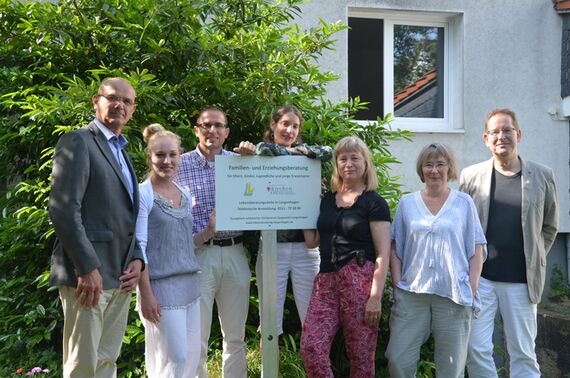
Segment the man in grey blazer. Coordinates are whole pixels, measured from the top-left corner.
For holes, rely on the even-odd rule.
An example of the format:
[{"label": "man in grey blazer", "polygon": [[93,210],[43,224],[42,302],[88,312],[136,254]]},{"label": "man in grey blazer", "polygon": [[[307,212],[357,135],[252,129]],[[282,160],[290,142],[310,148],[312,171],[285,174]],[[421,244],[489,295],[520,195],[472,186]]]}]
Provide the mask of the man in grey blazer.
[{"label": "man in grey blazer", "polygon": [[103,81],[97,94],[91,99],[97,117],[85,127],[63,135],[57,144],[54,156],[49,211],[57,237],[52,256],[50,285],[58,287],[64,315],[63,344],[64,377],[116,377],[116,365],[126,325],[132,290],[137,286],[141,271],[144,267],[143,254],[135,239],[135,226],[139,202],[137,180],[130,159],[123,149],[128,143],[120,131],[130,119],[135,109],[135,91],[128,81],[120,78],[111,78]]},{"label": "man in grey blazer", "polygon": [[497,377],[493,356],[492,338],[497,309],[502,316],[510,361],[510,377],[541,377],[535,353],[535,340],[537,332],[537,305],[540,301],[545,281],[547,255],[555,239],[559,223],[556,188],[552,170],[535,162],[524,160],[519,156],[517,146],[523,136],[515,115],[510,109],[495,109],[487,115],[483,139],[493,155],[492,159],[466,168],[462,171],[460,179],[460,190],[470,194],[474,201],[488,242],[488,257],[484,264],[478,292],[482,305],[479,317],[473,320],[468,352],[467,367],[470,378],[481,377]]}]

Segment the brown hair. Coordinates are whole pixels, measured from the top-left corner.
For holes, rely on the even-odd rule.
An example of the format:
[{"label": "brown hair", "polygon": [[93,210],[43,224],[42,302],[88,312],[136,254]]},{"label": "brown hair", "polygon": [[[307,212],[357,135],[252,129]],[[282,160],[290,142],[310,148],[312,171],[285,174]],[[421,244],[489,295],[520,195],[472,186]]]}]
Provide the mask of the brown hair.
[{"label": "brown hair", "polygon": [[228,126],[228,122],[226,113],[222,110],[219,108],[215,106],[209,106],[200,110],[196,119],[196,124],[200,123],[200,121],[205,112],[218,112],[222,114],[224,118],[225,124],[226,122],[226,127]]},{"label": "brown hair", "polygon": [[519,124],[517,119],[516,116],[515,112],[507,108],[498,108],[490,111],[487,115],[485,119],[484,125],[484,129],[485,133],[487,131],[488,121],[494,116],[498,114],[503,114],[508,116],[512,119],[513,127],[514,125],[516,131],[520,130]]},{"label": "brown hair", "polygon": [[268,129],[264,132],[263,137],[263,141],[267,143],[275,143],[274,137],[274,133],[271,126],[278,123],[285,114],[292,113],[299,118],[300,125],[299,129],[299,133],[296,141],[292,144],[295,145],[302,143],[301,138],[300,130],[302,127],[304,120],[303,115],[297,107],[293,105],[284,105],[274,111],[272,115]]},{"label": "brown hair", "polygon": [[422,169],[424,164],[428,159],[436,157],[443,157],[446,161],[448,165],[448,181],[452,181],[457,179],[457,165],[455,156],[453,152],[449,147],[444,144],[440,143],[431,143],[423,148],[420,153],[417,159],[416,164],[416,171],[422,182],[425,182],[425,180]]}]

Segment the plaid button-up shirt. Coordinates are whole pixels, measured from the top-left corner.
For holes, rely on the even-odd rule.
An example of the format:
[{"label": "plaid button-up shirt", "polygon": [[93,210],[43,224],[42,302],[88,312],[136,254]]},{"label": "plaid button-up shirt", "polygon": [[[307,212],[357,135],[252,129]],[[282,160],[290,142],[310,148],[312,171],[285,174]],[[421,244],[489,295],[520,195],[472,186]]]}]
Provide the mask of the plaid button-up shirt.
[{"label": "plaid button-up shirt", "polygon": [[[195,235],[207,227],[210,215],[215,207],[215,167],[213,163],[209,163],[197,146],[195,150],[182,154],[179,164],[179,169],[177,174],[174,179],[180,186],[189,191],[192,197],[193,235]],[[230,238],[242,235],[242,231],[217,231],[213,239],[223,239]],[[221,156],[237,155],[233,152],[222,150]]]}]

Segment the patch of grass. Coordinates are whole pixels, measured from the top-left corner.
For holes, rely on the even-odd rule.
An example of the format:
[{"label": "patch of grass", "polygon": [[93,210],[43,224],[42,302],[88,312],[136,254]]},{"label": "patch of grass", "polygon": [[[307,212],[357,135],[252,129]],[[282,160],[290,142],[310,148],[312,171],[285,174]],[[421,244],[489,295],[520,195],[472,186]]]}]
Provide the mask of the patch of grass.
[{"label": "patch of grass", "polygon": [[222,350],[219,349],[209,350],[207,365],[208,373],[209,377],[214,378],[222,378]]},{"label": "patch of grass", "polygon": [[[285,334],[280,343],[280,356],[279,377],[288,378],[306,378],[299,350],[294,338]],[[246,354],[248,370],[248,377],[253,378],[261,378],[261,351],[259,345],[259,338],[247,340],[247,354]],[[207,364],[209,377],[214,378],[222,378],[222,351],[218,349],[210,350]]]}]

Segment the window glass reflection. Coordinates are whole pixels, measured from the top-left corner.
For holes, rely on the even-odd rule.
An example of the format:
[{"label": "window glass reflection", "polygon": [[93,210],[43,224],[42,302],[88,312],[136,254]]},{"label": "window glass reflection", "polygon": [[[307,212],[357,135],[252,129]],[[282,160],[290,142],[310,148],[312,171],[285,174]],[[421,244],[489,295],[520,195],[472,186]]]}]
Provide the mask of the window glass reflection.
[{"label": "window glass reflection", "polygon": [[394,25],[394,112],[396,117],[440,118],[444,118],[444,95],[443,91],[444,73],[444,29],[439,27],[403,25]]}]

